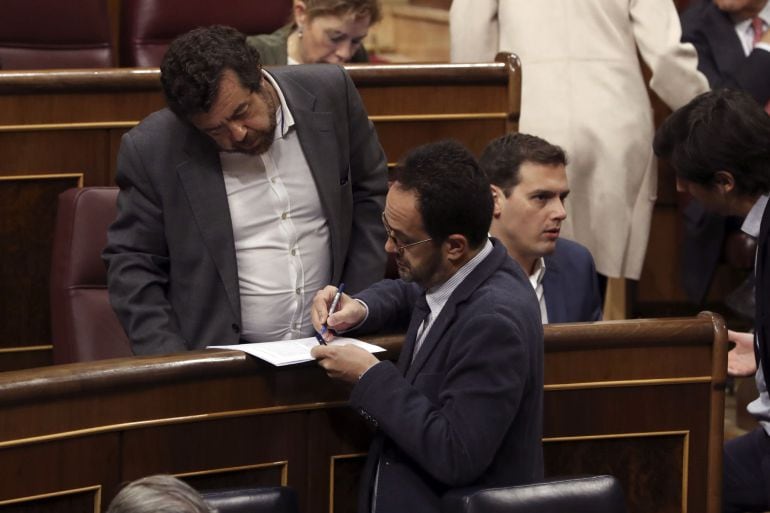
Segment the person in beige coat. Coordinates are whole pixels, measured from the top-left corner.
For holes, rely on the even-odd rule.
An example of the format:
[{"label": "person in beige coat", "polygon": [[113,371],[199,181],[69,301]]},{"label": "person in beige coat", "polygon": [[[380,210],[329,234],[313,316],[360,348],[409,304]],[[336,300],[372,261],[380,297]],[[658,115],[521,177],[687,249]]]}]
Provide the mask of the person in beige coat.
[{"label": "person in beige coat", "polygon": [[681,32],[679,19],[672,0],[453,0],[450,13],[451,53],[453,62],[491,62],[498,51],[510,51],[521,57],[523,78],[521,131],[537,135],[563,147],[571,157],[568,172],[571,192],[568,199],[570,215],[563,227],[563,236],[586,245],[594,256],[598,272],[609,277],[639,278],[646,250],[657,184],[656,162],[652,151],[653,115],[639,61],[638,53],[653,73],[649,86],[671,109],[677,109],[708,88],[707,80],[697,69],[697,55],[692,45],[680,43]]}]

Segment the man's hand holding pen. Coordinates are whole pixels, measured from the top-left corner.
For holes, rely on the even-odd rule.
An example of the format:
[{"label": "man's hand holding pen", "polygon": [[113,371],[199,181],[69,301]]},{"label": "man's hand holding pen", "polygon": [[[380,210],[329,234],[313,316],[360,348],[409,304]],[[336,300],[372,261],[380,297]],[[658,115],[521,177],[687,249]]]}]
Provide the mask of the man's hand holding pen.
[{"label": "man's hand holding pen", "polygon": [[[315,330],[326,341],[331,341],[334,337],[334,331],[344,331],[354,327],[361,323],[366,316],[366,309],[362,304],[345,294],[338,294],[338,289],[332,286],[328,286],[318,292],[314,298],[311,316]],[[365,372],[379,361],[376,357],[364,350],[353,345],[339,346],[318,345],[311,350],[311,355],[318,360],[319,365],[324,368],[330,377],[354,384]],[[335,296],[339,297],[335,305]],[[332,312],[332,304],[336,308]]]},{"label": "man's hand holding pen", "polygon": [[339,289],[333,286],[328,286],[316,293],[312,306],[311,317],[314,328],[327,342],[333,340],[336,331],[344,331],[356,326],[363,321],[366,315],[366,308],[346,294],[340,294],[339,299],[335,307],[335,311],[330,311]]}]

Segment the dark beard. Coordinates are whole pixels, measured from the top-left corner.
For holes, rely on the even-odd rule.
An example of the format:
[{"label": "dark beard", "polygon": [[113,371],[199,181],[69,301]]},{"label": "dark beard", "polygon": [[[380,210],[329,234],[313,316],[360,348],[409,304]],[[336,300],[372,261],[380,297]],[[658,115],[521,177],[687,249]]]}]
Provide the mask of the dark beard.
[{"label": "dark beard", "polygon": [[261,155],[268,151],[273,144],[275,131],[277,126],[276,116],[277,106],[273,98],[263,85],[258,94],[263,100],[267,106],[268,110],[269,125],[266,131],[252,132],[254,135],[253,139],[248,136],[245,141],[234,145],[232,152],[245,153],[255,155]]}]

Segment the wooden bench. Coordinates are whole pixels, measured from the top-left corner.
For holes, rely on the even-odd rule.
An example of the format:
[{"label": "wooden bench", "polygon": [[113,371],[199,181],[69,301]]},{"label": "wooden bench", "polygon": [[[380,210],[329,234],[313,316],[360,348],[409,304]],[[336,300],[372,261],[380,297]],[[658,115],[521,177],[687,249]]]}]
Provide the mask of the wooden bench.
[{"label": "wooden bench", "polygon": [[[0,309],[0,371],[51,364],[48,279],[57,194],[70,187],[113,185],[120,137],[146,115],[164,106],[157,69],[124,69],[0,72],[0,244],[0,281],[3,285]],[[456,138],[477,153],[493,138],[518,128],[521,72],[517,57],[508,56],[500,63],[459,65],[352,65],[347,68],[360,92],[391,164],[411,147],[442,138]]]},{"label": "wooden bench", "polygon": [[[285,368],[272,367],[236,351],[209,350],[161,357],[138,357],[0,373],[0,507],[5,511],[97,512],[110,500],[121,482],[159,471],[181,475],[201,489],[250,484],[289,484],[299,492],[301,510],[309,513],[353,511],[356,483],[370,435],[363,421],[346,404],[348,389],[328,379],[315,364]],[[721,507],[721,456],[726,358],[726,329],[720,316],[704,313],[697,317],[545,326],[545,389],[544,448],[548,475],[613,473],[624,485],[630,513],[717,513]],[[371,339],[388,347],[391,358],[398,351],[400,336]]]}]

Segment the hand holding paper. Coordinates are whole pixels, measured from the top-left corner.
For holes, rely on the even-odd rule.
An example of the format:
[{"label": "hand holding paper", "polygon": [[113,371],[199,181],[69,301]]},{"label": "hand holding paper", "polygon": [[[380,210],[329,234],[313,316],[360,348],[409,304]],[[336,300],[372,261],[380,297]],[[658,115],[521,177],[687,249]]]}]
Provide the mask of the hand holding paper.
[{"label": "hand holding paper", "polygon": [[318,364],[326,371],[329,377],[353,384],[357,382],[362,375],[370,368],[379,362],[376,357],[360,347],[353,345],[336,345],[333,343],[325,346],[320,346],[316,345],[311,351],[311,355],[318,360]]},{"label": "hand holding paper", "polygon": [[[357,347],[366,354],[384,351],[381,347],[355,339],[343,337],[338,337],[328,346],[318,346],[314,336],[302,339],[220,346],[208,346],[215,349],[231,349],[245,352],[268,362],[276,366],[283,366],[311,361],[315,358],[311,354],[311,349],[315,347],[340,347],[344,346]],[[376,357],[372,356],[376,363]]]}]

